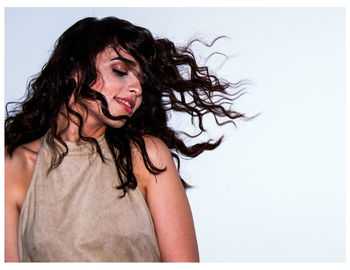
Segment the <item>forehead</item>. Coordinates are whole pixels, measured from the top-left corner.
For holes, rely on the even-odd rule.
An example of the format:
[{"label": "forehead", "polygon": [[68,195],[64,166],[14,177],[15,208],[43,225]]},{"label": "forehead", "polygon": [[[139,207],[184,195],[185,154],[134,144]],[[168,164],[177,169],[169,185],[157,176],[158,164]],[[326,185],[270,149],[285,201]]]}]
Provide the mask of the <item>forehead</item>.
[{"label": "forehead", "polygon": [[130,64],[136,68],[139,69],[139,65],[138,63],[133,56],[128,53],[124,48],[120,47],[115,48],[113,47],[107,47],[101,52],[97,54],[96,59],[96,65],[100,65],[99,64],[111,62],[116,60],[120,60],[122,61]]}]

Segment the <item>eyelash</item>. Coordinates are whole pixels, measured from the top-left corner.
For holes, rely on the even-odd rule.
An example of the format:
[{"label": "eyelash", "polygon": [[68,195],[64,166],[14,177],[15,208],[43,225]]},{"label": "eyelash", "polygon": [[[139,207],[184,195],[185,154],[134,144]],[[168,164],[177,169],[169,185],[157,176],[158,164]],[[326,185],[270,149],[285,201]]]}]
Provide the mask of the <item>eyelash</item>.
[{"label": "eyelash", "polygon": [[119,70],[113,69],[113,72],[117,74],[117,76],[118,76],[122,77],[127,75],[129,73],[125,72]]}]

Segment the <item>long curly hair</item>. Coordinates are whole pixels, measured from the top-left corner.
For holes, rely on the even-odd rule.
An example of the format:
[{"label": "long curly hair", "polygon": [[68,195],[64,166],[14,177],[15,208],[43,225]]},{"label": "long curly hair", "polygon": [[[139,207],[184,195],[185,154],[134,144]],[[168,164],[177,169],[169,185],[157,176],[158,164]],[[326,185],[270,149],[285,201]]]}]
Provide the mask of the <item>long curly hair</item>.
[{"label": "long curly hair", "polygon": [[[234,119],[248,119],[245,115],[231,109],[233,102],[241,93],[243,81],[232,84],[209,73],[208,67],[198,65],[189,44],[184,47],[177,47],[169,39],[154,38],[148,30],[134,25],[127,21],[112,17],[100,19],[89,17],[79,21],[66,30],[57,41],[49,59],[40,72],[28,83],[26,100],[17,103],[18,107],[10,112],[6,109],[7,115],[5,122],[5,142],[7,152],[10,156],[17,147],[42,137],[48,132],[47,142],[53,153],[51,164],[48,173],[59,165],[68,152],[68,147],[61,137],[64,130],[58,129],[57,119],[62,110],[78,118],[80,140],[88,141],[104,161],[103,155],[96,139],[82,135],[83,125],[83,117],[68,104],[71,96],[84,107],[82,100],[100,100],[102,111],[106,117],[115,119],[109,112],[107,103],[103,95],[89,87],[96,81],[98,72],[96,68],[96,55],[108,47],[122,48],[135,58],[141,69],[140,79],[143,93],[143,101],[141,106],[121,128],[106,127],[105,137],[113,157],[120,180],[120,185],[115,188],[123,190],[123,197],[129,188],[136,188],[137,182],[133,172],[131,148],[134,144],[142,155],[145,166],[155,176],[167,168],[157,168],[151,161],[146,151],[144,137],[150,135],[160,138],[167,146],[180,169],[180,156],[194,158],[206,150],[212,150],[219,146],[223,137],[189,145],[184,144],[183,136],[193,138],[198,136],[175,130],[168,125],[168,119],[171,111],[183,112],[191,115],[192,123],[198,127],[201,133],[206,131],[203,122],[203,117],[208,114],[212,115],[218,125],[235,124]],[[185,188],[190,186],[180,177]],[[74,74],[79,74],[78,80]]]}]

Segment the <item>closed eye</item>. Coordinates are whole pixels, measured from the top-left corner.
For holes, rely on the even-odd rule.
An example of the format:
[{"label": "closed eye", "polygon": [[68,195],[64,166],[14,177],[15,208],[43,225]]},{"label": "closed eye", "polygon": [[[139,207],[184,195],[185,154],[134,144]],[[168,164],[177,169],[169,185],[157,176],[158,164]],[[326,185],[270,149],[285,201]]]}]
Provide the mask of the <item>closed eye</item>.
[{"label": "closed eye", "polygon": [[122,77],[127,75],[129,73],[125,72],[115,69],[113,69],[113,72],[117,74],[117,76],[118,76]]}]

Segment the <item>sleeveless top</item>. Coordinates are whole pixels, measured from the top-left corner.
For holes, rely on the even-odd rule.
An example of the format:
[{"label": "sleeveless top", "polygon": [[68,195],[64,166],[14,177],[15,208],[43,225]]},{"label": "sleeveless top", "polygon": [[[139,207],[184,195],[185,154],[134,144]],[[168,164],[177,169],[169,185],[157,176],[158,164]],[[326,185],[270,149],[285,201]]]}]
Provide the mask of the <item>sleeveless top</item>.
[{"label": "sleeveless top", "polygon": [[93,150],[91,144],[86,142],[77,143],[73,142],[66,142],[69,151],[59,166],[47,174],[51,161],[52,155],[44,136],[37,157],[32,178],[21,209],[18,228],[18,238],[19,260],[25,262],[31,261],[54,262],[155,262],[160,261],[159,249],[150,212],[142,194],[138,188],[128,190],[124,198],[120,198],[122,191],[114,188],[120,184],[113,159],[104,136],[97,139],[105,159],[105,164],[101,159],[97,152]]}]

